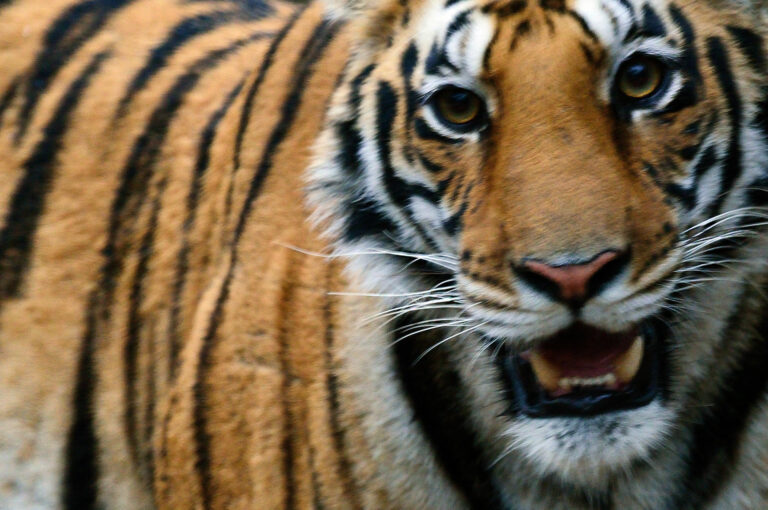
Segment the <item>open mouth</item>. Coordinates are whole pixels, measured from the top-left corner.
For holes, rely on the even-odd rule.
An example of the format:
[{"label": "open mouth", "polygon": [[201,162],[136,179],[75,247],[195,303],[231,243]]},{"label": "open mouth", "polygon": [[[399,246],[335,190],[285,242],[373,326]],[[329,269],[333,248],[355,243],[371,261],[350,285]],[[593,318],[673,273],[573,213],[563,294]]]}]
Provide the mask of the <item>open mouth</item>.
[{"label": "open mouth", "polygon": [[531,417],[584,416],[641,407],[652,401],[658,393],[661,351],[651,327],[637,327],[621,333],[611,333],[580,323],[576,323],[542,342],[535,348],[516,355],[505,354],[502,358],[505,373],[520,411]]}]

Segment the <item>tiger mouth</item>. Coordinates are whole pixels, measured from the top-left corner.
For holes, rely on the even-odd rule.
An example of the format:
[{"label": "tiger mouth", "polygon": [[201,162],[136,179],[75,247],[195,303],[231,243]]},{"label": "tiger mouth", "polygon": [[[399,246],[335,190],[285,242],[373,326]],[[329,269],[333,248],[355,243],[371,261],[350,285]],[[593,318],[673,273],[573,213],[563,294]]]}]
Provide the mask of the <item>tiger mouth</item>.
[{"label": "tiger mouth", "polygon": [[531,417],[588,416],[614,411],[638,408],[648,404],[656,397],[659,387],[660,351],[657,340],[650,327],[636,327],[620,333],[610,333],[578,322],[545,340],[534,348],[518,354],[507,354],[502,357],[505,373],[519,411]]}]

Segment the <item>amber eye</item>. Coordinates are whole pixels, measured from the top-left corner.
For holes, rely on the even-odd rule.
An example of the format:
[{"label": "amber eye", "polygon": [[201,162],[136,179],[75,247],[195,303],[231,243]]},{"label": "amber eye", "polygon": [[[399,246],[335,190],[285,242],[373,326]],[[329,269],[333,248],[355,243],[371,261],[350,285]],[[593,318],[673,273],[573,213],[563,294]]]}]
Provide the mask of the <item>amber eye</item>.
[{"label": "amber eye", "polygon": [[451,124],[462,126],[467,126],[480,119],[483,113],[483,102],[476,94],[468,90],[456,87],[447,87],[435,93],[433,99],[436,112],[443,120]]},{"label": "amber eye", "polygon": [[651,96],[659,90],[664,81],[665,71],[664,65],[659,61],[649,57],[643,56],[635,56],[627,60],[621,67],[618,72],[617,81],[618,91],[629,99],[636,100],[647,98]]}]

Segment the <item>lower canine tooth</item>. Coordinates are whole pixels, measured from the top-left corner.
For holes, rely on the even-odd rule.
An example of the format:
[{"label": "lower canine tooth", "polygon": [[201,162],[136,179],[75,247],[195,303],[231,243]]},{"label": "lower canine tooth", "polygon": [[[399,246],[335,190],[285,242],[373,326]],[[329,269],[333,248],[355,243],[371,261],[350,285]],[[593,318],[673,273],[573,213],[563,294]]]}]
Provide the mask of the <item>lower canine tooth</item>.
[{"label": "lower canine tooth", "polygon": [[530,356],[529,360],[530,364],[539,383],[548,391],[553,391],[557,389],[560,378],[560,372],[557,367],[546,360],[542,355],[535,351],[533,351]]},{"label": "lower canine tooth", "polygon": [[644,350],[644,342],[642,337],[638,336],[628,350],[620,357],[616,361],[614,371],[619,382],[628,383],[634,378],[638,371],[642,361]]}]

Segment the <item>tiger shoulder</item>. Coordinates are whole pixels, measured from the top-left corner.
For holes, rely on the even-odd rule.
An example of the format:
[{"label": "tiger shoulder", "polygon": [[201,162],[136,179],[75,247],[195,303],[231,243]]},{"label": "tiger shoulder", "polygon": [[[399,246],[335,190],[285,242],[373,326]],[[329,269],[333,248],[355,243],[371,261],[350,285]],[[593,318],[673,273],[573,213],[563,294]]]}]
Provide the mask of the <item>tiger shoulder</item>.
[{"label": "tiger shoulder", "polygon": [[768,506],[768,11],[760,0],[328,0],[297,4],[268,0],[0,0],[0,510],[247,509],[734,510]]}]

